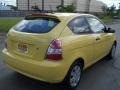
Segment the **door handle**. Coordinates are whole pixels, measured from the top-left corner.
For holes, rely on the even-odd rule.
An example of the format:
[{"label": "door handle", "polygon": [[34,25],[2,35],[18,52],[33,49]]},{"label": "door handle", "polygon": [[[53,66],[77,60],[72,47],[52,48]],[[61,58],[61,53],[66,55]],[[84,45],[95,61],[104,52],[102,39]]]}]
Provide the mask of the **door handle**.
[{"label": "door handle", "polygon": [[97,37],[96,40],[100,40],[100,37]]}]

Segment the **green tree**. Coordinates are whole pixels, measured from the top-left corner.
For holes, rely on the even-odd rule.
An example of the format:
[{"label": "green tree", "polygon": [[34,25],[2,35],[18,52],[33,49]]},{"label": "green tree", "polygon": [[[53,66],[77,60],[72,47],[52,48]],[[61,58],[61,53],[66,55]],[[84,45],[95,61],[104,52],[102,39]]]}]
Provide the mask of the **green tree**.
[{"label": "green tree", "polygon": [[56,7],[57,9],[57,11],[62,12],[75,12],[75,8],[76,9],[74,5],[75,4],[70,4],[72,5],[68,5],[66,6],[60,5]]},{"label": "green tree", "polygon": [[31,7],[33,10],[37,12],[38,10],[38,12],[42,12],[42,10],[37,6],[39,5],[35,5]]},{"label": "green tree", "polygon": [[119,2],[119,7],[117,11],[117,15],[120,15],[120,4]]},{"label": "green tree", "polygon": [[102,6],[102,9],[105,15],[109,16],[113,16],[116,15],[116,6],[114,5],[110,6],[112,7]]},{"label": "green tree", "polygon": [[111,16],[114,16],[116,12],[116,6],[114,5],[112,5],[109,10]]},{"label": "green tree", "polygon": [[19,9],[15,6],[11,5],[6,5],[9,7],[13,10],[15,10],[15,11]]}]

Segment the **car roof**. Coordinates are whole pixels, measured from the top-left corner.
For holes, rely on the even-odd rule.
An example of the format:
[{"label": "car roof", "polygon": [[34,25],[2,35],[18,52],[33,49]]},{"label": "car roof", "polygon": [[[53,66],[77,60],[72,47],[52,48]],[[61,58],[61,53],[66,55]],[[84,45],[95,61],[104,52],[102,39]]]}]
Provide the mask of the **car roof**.
[{"label": "car roof", "polygon": [[67,15],[67,17],[76,16],[87,15],[91,15],[89,14],[77,13],[53,13],[53,15],[58,16],[62,16],[66,17]]},{"label": "car roof", "polygon": [[94,16],[90,14],[76,13],[35,13],[27,16],[37,17],[36,16],[38,17],[41,16],[39,17],[43,16],[50,17],[57,18],[61,20],[65,19],[69,19],[74,18],[80,16]]},{"label": "car roof", "polygon": [[81,13],[51,13],[53,14],[49,13],[47,14],[55,16],[57,16],[55,17],[62,18],[60,17],[64,18],[62,17],[67,18],[73,18],[71,17],[75,18],[73,17],[84,16],[93,16],[95,15]]}]

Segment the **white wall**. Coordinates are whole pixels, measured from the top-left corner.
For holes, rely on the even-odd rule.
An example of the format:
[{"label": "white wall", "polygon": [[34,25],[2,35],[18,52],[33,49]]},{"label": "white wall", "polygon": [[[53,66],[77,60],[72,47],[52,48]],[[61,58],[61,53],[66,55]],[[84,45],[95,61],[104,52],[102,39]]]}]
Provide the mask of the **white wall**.
[{"label": "white wall", "polygon": [[[87,1],[89,0],[64,0],[64,5],[68,5],[72,3],[74,3],[74,4],[76,7],[76,11],[81,11],[85,12],[87,9]],[[61,0],[44,0],[45,4],[45,8],[44,6],[45,10],[50,10],[50,6],[52,9],[52,10],[56,10],[56,6],[61,5]],[[102,9],[101,8],[104,4],[101,2],[95,0],[91,0],[90,11],[93,12],[102,12]],[[28,10],[28,7],[27,0],[18,0],[18,8],[21,10]],[[38,5],[41,10],[42,8],[42,0],[30,0],[30,7],[29,7],[31,11],[31,7],[35,5]]]},{"label": "white wall", "polygon": [[77,0],[64,0],[64,5],[70,5],[70,4],[75,2]]},{"label": "white wall", "polygon": [[[44,6],[45,10],[50,10],[50,6],[53,10],[56,10],[56,6],[60,5],[61,4],[61,0],[44,0]],[[21,10],[28,10],[28,5],[27,2],[28,4],[27,0],[18,0],[18,8]],[[41,10],[42,8],[42,0],[30,0],[29,3],[30,3],[29,8],[31,11],[31,7],[37,5],[38,5]]]},{"label": "white wall", "polygon": [[59,5],[61,5],[61,0],[45,0],[45,10],[50,10],[51,7],[53,9],[51,10],[56,10],[56,7]]},{"label": "white wall", "polygon": [[21,10],[28,10],[28,4],[27,0],[17,0],[18,5],[18,9]]},{"label": "white wall", "polygon": [[[95,0],[91,0],[90,8],[90,12],[102,12],[102,6],[105,5],[105,4],[99,1]],[[77,9],[75,10],[80,11],[86,11],[87,9],[87,4],[88,6],[87,2],[89,1],[85,0],[77,0]]]},{"label": "white wall", "polygon": [[77,4],[76,2],[76,11],[84,11],[82,12],[86,11],[86,4],[87,6],[86,0],[76,0]]},{"label": "white wall", "polygon": [[100,1],[92,0],[91,0],[90,11],[91,12],[102,12],[102,6],[106,5]]}]

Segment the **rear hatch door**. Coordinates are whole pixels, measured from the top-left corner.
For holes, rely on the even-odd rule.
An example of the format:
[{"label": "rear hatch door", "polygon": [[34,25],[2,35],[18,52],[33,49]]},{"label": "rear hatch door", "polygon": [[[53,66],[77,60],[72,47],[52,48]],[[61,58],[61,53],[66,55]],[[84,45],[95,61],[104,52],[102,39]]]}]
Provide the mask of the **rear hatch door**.
[{"label": "rear hatch door", "polygon": [[55,19],[47,17],[43,18],[43,17],[38,18],[40,19],[36,18],[38,19],[34,19],[24,20],[22,21],[10,30],[8,34],[8,43],[7,41],[8,47],[8,51],[11,53],[18,55],[22,57],[28,58],[36,60],[43,60],[45,59],[45,55],[49,45],[52,41],[53,40],[56,38],[58,38],[61,32],[65,27],[66,26],[62,26],[63,24],[57,19]]}]

